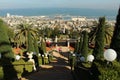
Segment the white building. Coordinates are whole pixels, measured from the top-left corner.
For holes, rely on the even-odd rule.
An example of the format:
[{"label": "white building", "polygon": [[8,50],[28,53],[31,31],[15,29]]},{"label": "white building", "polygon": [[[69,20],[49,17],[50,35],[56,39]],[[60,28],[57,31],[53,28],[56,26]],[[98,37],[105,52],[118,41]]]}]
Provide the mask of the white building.
[{"label": "white building", "polygon": [[8,14],[5,16],[10,17],[10,13],[6,13]]},{"label": "white building", "polygon": [[72,17],[72,20],[75,21],[86,21],[86,17]]}]

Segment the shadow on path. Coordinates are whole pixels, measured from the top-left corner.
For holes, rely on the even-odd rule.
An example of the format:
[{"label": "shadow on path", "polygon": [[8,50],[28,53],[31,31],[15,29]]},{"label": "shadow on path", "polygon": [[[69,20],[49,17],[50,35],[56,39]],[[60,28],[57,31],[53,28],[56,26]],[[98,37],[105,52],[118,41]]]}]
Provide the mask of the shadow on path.
[{"label": "shadow on path", "polygon": [[25,77],[26,79],[31,80],[73,80],[73,77],[71,73],[70,66],[68,66],[68,53],[67,52],[63,52],[59,53],[60,52],[55,52],[53,53],[54,59],[50,64],[46,65],[42,65],[40,66],[40,70],[37,72],[35,72],[30,75]]}]

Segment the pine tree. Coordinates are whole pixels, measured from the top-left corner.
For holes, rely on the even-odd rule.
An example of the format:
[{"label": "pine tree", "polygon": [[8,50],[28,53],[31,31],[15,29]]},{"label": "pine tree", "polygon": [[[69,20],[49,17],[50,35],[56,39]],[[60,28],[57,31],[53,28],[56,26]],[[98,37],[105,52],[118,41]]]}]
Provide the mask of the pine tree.
[{"label": "pine tree", "polygon": [[1,20],[0,21],[0,54],[2,55],[1,60],[1,64],[3,68],[4,78],[4,80],[14,80],[12,79],[17,78],[17,74],[14,68],[13,69],[12,60],[14,57],[14,56],[12,52],[12,47],[11,47],[9,39],[7,33],[7,28],[8,28],[6,24]]},{"label": "pine tree", "polygon": [[110,48],[114,49],[117,53],[117,59],[120,60],[120,8],[119,8],[117,17],[116,18],[116,22],[114,31],[112,39],[110,46]]},{"label": "pine tree", "polygon": [[94,57],[95,55],[96,60],[99,60],[103,58],[104,48],[104,41],[105,35],[104,37],[105,31],[105,17],[100,17],[99,19],[98,30],[96,34],[95,43],[95,47],[93,53]]},{"label": "pine tree", "polygon": [[83,31],[83,39],[82,48],[81,52],[82,50],[81,54],[85,57],[85,61],[86,61],[88,53],[88,32],[87,31]]}]

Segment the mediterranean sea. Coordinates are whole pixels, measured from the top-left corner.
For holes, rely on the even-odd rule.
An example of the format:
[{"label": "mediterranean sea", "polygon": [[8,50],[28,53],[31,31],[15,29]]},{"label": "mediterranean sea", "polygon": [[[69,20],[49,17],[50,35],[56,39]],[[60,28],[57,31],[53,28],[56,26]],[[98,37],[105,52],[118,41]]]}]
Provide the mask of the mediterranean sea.
[{"label": "mediterranean sea", "polygon": [[109,10],[95,9],[90,9],[76,8],[29,8],[25,9],[0,9],[0,16],[6,16],[7,13],[10,13],[12,15],[29,16],[55,16],[59,15],[66,16],[84,16],[88,18],[100,18],[98,17],[104,16],[108,19],[112,20],[116,20],[115,19],[117,15],[118,10],[117,12],[117,10]]}]

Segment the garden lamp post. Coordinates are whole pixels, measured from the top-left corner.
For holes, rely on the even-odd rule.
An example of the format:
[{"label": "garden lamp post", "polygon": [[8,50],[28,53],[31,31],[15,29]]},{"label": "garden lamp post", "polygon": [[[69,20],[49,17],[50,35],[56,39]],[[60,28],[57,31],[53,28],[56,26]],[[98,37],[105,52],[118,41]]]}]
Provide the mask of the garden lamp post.
[{"label": "garden lamp post", "polygon": [[85,61],[85,57],[81,56],[80,59],[80,61],[84,62]]},{"label": "garden lamp post", "polygon": [[107,61],[111,62],[115,60],[117,56],[117,54],[115,50],[111,49],[107,49],[104,53],[104,57]]},{"label": "garden lamp post", "polygon": [[92,62],[93,62],[94,58],[94,56],[92,55],[88,55],[87,57],[87,61]]},{"label": "garden lamp post", "polygon": [[15,58],[16,60],[20,60],[21,57],[19,55],[15,55]]}]

